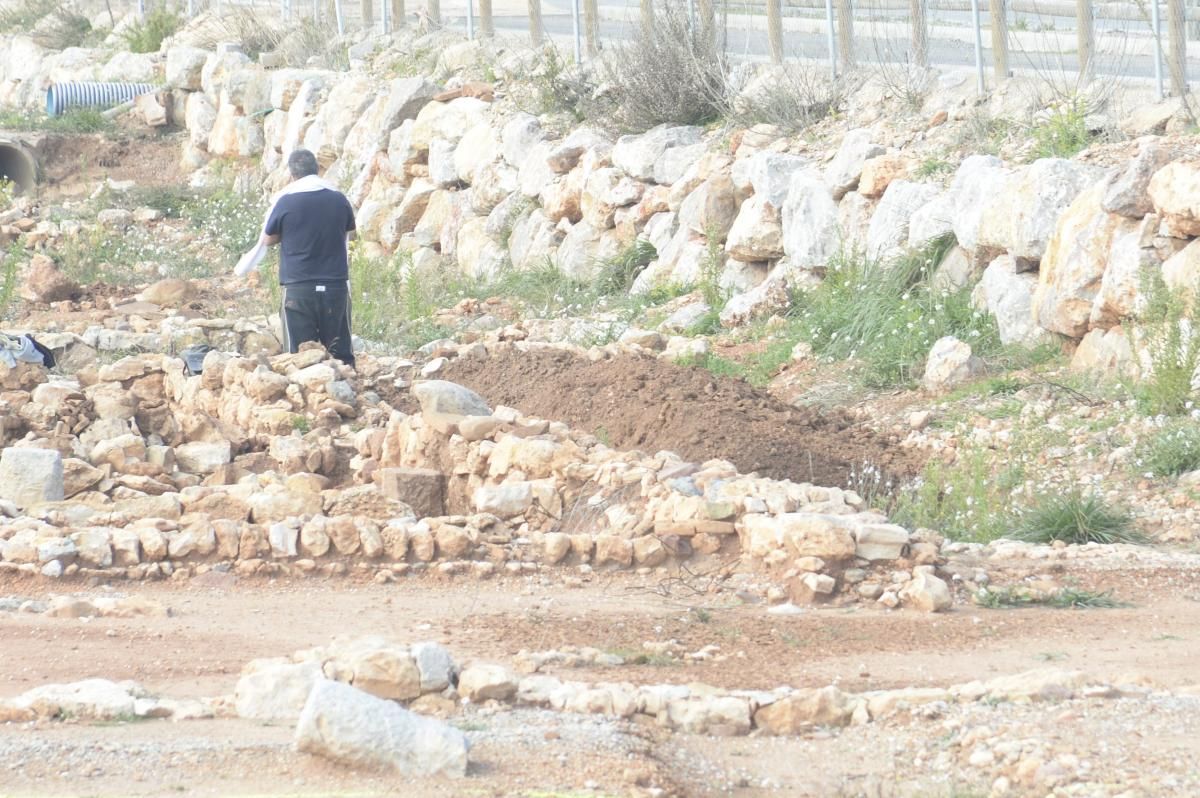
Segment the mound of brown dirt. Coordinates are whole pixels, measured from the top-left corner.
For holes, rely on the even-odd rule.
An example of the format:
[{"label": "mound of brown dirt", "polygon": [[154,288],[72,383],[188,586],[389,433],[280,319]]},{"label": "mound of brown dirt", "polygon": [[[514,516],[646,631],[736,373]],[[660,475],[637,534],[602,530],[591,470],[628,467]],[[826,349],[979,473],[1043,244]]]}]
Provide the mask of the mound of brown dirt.
[{"label": "mound of brown dirt", "polygon": [[593,433],[616,448],[648,451],[671,450],[690,460],[721,458],[733,462],[743,473],[756,472],[764,476],[829,486],[851,487],[851,473],[870,463],[896,479],[914,475],[924,463],[919,453],[900,449],[841,413],[824,414],[812,409],[790,407],[745,382],[716,376],[703,368],[679,366],[650,357],[623,357],[595,362],[561,351],[520,352],[513,350],[485,358],[453,360],[438,377],[465,385],[484,396],[492,405],[507,405],[533,416],[565,422],[574,428]]}]

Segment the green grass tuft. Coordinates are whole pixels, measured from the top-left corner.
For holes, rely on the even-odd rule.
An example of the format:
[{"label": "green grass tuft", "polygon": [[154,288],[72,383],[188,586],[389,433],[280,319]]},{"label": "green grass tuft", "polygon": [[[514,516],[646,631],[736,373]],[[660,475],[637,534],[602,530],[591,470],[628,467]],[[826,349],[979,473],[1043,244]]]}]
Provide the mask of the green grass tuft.
[{"label": "green grass tuft", "polygon": [[1096,495],[1073,492],[1065,494],[1047,494],[1039,501],[1018,515],[1010,537],[1036,543],[1049,543],[1060,540],[1069,544],[1102,543],[1145,543],[1145,537],[1132,528],[1132,517],[1123,509],[1111,507]]},{"label": "green grass tuft", "polygon": [[1092,136],[1087,125],[1087,106],[1083,101],[1076,99],[1054,109],[1050,115],[1033,126],[1030,131],[1034,146],[1030,154],[1033,159],[1046,158],[1070,158],[1087,148],[1092,141]]}]

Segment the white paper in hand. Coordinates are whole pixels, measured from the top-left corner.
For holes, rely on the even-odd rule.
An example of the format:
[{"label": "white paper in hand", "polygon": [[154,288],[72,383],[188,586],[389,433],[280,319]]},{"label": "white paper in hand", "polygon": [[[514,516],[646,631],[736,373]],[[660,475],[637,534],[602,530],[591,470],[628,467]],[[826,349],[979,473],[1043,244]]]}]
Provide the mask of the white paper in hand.
[{"label": "white paper in hand", "polygon": [[266,254],[266,248],[261,242],[252,249],[244,254],[238,262],[233,273],[239,277],[244,277],[257,268],[264,258]]}]

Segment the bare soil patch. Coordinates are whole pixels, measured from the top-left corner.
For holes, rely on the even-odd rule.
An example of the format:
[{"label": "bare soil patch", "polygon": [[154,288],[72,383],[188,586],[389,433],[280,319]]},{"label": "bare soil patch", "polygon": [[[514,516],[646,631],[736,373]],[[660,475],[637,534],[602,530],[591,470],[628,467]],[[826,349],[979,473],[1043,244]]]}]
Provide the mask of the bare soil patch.
[{"label": "bare soil patch", "polygon": [[142,135],[124,135],[113,138],[98,135],[51,135],[43,141],[38,154],[42,172],[42,196],[72,195],[93,190],[97,181],[107,178],[118,181],[133,180],[140,186],[174,186],[186,182],[180,164],[180,134]]},{"label": "bare soil patch", "polygon": [[474,389],[494,405],[512,406],[527,414],[563,421],[573,427],[592,432],[617,449],[670,450],[695,461],[721,457],[734,463],[741,472],[826,486],[852,487],[854,473],[869,463],[900,479],[919,472],[925,456],[899,447],[838,410],[827,412],[789,406],[743,381],[720,377],[704,369],[676,365],[650,357],[619,357],[594,363],[564,351],[508,351],[484,358],[454,360],[439,376]]}]

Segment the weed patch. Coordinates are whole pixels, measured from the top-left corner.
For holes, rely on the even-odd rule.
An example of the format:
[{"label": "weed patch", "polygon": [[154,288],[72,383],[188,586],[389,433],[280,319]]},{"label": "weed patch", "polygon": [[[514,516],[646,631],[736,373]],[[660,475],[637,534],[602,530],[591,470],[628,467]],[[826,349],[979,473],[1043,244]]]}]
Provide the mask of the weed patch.
[{"label": "weed patch", "polygon": [[938,339],[951,334],[971,344],[975,355],[984,356],[1002,351],[995,320],[971,307],[970,290],[940,291],[930,285],[934,267],[953,242],[949,237],[932,242],[929,246],[888,263],[873,262],[860,256],[842,255],[829,265],[823,283],[794,297],[789,342],[807,341],[818,355],[830,360],[857,360],[858,375],[866,386],[879,388],[912,385],[920,376],[928,351]]},{"label": "weed patch", "polygon": [[1048,544],[1060,540],[1070,544],[1101,543],[1144,543],[1146,538],[1132,528],[1132,518],[1125,510],[1110,506],[1094,494],[1074,492],[1065,494],[1046,494],[1018,515],[1010,536],[1025,541]]},{"label": "weed patch", "polygon": [[1087,111],[1086,103],[1077,98],[1068,101],[1057,107],[1053,108],[1048,116],[1034,124],[1029,132],[1034,144],[1030,154],[1032,160],[1042,158],[1070,158],[1087,148],[1093,139],[1086,123]]},{"label": "weed patch", "polygon": [[144,19],[135,22],[122,33],[130,53],[151,53],[158,52],[164,40],[173,35],[179,28],[182,21],[180,16],[164,4],[146,13]]},{"label": "weed patch", "polygon": [[1139,470],[1160,477],[1171,477],[1200,468],[1200,426],[1194,421],[1182,421],[1169,424],[1139,444],[1135,452],[1135,461]]},{"label": "weed patch", "polygon": [[60,134],[91,134],[113,132],[116,124],[99,110],[87,108],[73,108],[56,117],[51,117],[46,114],[14,109],[0,110],[0,128],[15,131],[42,131]]},{"label": "weed patch", "polygon": [[1146,304],[1137,315],[1135,326],[1138,338],[1144,343],[1149,354],[1149,366],[1143,370],[1141,381],[1133,388],[1139,411],[1149,415],[1178,415],[1190,408],[1194,394],[1194,379],[1200,360],[1200,331],[1189,316],[1189,307],[1197,293],[1170,290],[1159,269],[1146,269],[1141,276],[1141,292]]},{"label": "weed patch", "polygon": [[1131,605],[1115,598],[1111,591],[1099,592],[1066,587],[1047,594],[1036,593],[1022,588],[1006,587],[1004,588],[983,588],[973,595],[972,600],[979,606],[994,609],[1009,609],[1036,606],[1044,606],[1061,609],[1103,609],[1127,607]]},{"label": "weed patch", "polygon": [[55,11],[58,6],[57,0],[17,0],[0,10],[0,33],[21,32],[27,32],[31,30],[44,18]]}]

